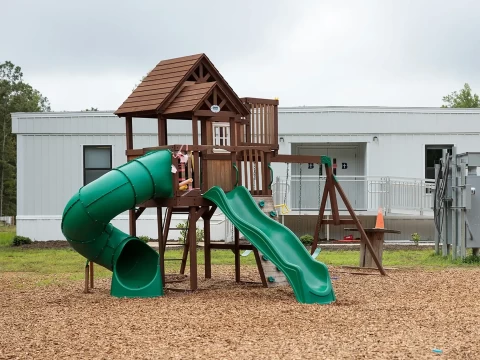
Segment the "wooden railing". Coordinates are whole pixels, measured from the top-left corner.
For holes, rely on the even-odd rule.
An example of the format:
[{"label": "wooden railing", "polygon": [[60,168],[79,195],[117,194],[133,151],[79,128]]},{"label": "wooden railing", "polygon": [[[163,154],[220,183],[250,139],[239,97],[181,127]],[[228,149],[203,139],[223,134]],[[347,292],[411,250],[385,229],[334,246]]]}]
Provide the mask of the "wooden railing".
[{"label": "wooden railing", "polygon": [[278,144],[278,100],[261,99],[251,98],[242,98],[242,100],[246,106],[250,109],[250,114],[246,120],[246,123],[241,126],[240,131],[242,144],[256,144],[271,145]]},{"label": "wooden railing", "polygon": [[[248,188],[253,195],[272,195],[271,184],[273,177],[270,164],[275,146],[263,146],[259,145],[251,146],[222,146],[200,145],[188,145],[188,151],[199,152],[200,164],[194,163],[192,168],[191,164],[186,164],[187,172],[186,177],[192,177],[192,170],[195,175],[192,187],[199,188],[204,192],[214,185],[219,186],[226,192],[231,191],[237,185],[242,185]],[[181,149],[186,150],[182,145],[169,145],[149,148],[126,150],[127,160],[130,161],[137,157],[141,156],[149,151],[156,150],[168,149],[175,153]],[[211,153],[212,148],[222,149],[230,152],[227,153]],[[179,173],[172,174],[174,183],[180,183]],[[173,163],[178,169],[179,165],[178,160],[176,158]]]}]

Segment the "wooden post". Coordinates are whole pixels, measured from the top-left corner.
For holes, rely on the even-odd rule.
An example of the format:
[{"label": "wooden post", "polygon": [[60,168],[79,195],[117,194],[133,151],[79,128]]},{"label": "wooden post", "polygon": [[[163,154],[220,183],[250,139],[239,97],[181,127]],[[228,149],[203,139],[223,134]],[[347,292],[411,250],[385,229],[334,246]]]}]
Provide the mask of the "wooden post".
[{"label": "wooden post", "polygon": [[158,117],[158,146],[167,145],[167,119],[160,115]]},{"label": "wooden post", "polygon": [[165,273],[164,250],[165,252],[164,245],[163,233],[162,216],[162,209],[161,207],[157,207],[157,229],[158,239],[159,259],[159,263],[161,276],[162,286],[165,286]]},{"label": "wooden post", "polygon": [[[194,166],[193,164],[194,170],[193,169],[194,173],[193,183],[195,188],[200,188],[200,182],[199,180],[200,168],[199,153],[196,149],[193,153],[194,155]],[[198,145],[199,140],[198,125],[198,117],[196,116],[192,116],[192,129],[193,145]]]},{"label": "wooden post", "polygon": [[[190,247],[190,225],[187,229],[186,237],[185,237],[184,241],[185,241],[183,254],[182,257],[180,270],[180,274],[184,274],[185,272],[188,255]],[[189,214],[188,223],[189,225],[192,220],[191,221],[191,217]]]},{"label": "wooden post", "polygon": [[128,117],[126,117],[126,149],[129,150],[133,149],[133,126],[132,117],[130,116]]},{"label": "wooden post", "polygon": [[[365,229],[365,232],[369,239],[372,245],[373,251],[382,264],[383,249],[384,237],[384,232],[372,232]],[[374,267],[374,262],[372,257],[366,246],[366,241],[363,239],[361,239],[360,254],[360,260],[359,267]]]},{"label": "wooden post", "polygon": [[91,260],[89,264],[90,269],[89,273],[90,277],[90,288],[94,289],[94,264]]},{"label": "wooden post", "polygon": [[333,175],[332,168],[327,164],[325,164],[326,174],[326,187],[328,188],[330,197],[331,208],[333,220],[334,225],[338,225],[340,224],[340,220],[338,206],[337,199],[335,191],[335,186],[336,181]]},{"label": "wooden post", "polygon": [[268,288],[268,284],[266,279],[262,264],[261,265],[261,260],[257,249],[254,246],[253,250],[256,261],[257,266],[261,280],[262,284],[264,288]]},{"label": "wooden post", "polygon": [[204,218],[204,246],[205,268],[205,278],[210,280],[211,276],[211,252],[210,241],[211,243],[210,234],[210,219]]},{"label": "wooden post", "polygon": [[205,268],[205,278],[207,279],[211,278],[211,244],[210,221],[213,214],[216,209],[216,206],[214,206],[203,216],[204,224],[204,246]]},{"label": "wooden post", "polygon": [[189,216],[189,223],[188,234],[190,250],[190,289],[193,291],[197,290],[197,255],[196,232],[196,224],[197,220],[196,213],[196,207],[190,207]]},{"label": "wooden post", "polygon": [[316,249],[318,244],[319,236],[320,231],[323,220],[327,200],[329,192],[328,186],[327,188],[328,183],[325,184],[325,185],[318,216],[316,226],[315,228],[314,239],[313,243],[311,247],[311,254],[313,254],[314,253]]},{"label": "wooden post", "polygon": [[[126,149],[129,150],[133,149],[133,125],[132,118],[133,117],[130,116],[126,117]],[[130,235],[135,236],[136,236],[136,229],[135,210],[129,210],[129,229]]]},{"label": "wooden post", "polygon": [[279,134],[278,129],[278,105],[274,105],[274,138],[273,143],[275,143],[277,144],[279,140],[278,138]]},{"label": "wooden post", "polygon": [[[202,192],[202,193],[207,191],[208,190],[207,185],[208,187],[208,169],[207,162],[202,156],[200,160],[200,166],[202,173],[200,186],[199,186]],[[207,123],[205,120],[201,120],[201,145],[207,145],[208,141],[207,134]],[[208,152],[203,152],[206,153]]]},{"label": "wooden post", "polygon": [[173,208],[169,207],[166,211],[166,215],[165,226],[163,230],[163,234],[162,239],[164,239],[163,242],[163,250],[165,253],[166,248],[166,244],[168,239],[169,229],[171,224],[171,220],[173,211]]},{"label": "wooden post", "polygon": [[131,236],[136,236],[136,223],[135,214],[135,210],[133,209],[134,210],[129,210],[129,231]]},{"label": "wooden post", "polygon": [[[232,184],[232,188],[234,188],[237,181],[238,174],[238,170],[237,155],[236,151],[232,151],[231,154],[232,168],[231,173]],[[229,119],[230,129],[230,146],[236,146],[236,129],[235,118],[230,117]],[[236,165],[236,169],[232,167],[234,166],[232,165]]]},{"label": "wooden post", "polygon": [[235,259],[235,280],[238,284],[240,281],[240,257],[239,238],[239,230],[235,227],[234,233],[235,241],[234,245]]},{"label": "wooden post", "polygon": [[88,293],[89,291],[89,266],[88,261],[85,266],[85,274],[84,289],[84,293]]}]

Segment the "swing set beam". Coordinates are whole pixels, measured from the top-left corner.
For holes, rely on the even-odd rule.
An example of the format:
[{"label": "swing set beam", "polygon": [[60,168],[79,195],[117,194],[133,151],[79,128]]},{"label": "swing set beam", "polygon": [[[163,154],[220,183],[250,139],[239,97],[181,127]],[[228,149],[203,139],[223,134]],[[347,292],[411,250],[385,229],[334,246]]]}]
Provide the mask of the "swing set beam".
[{"label": "swing set beam", "polygon": [[[334,176],[330,157],[324,156],[298,155],[277,155],[271,158],[271,162],[280,162],[288,164],[305,164],[303,163],[317,164],[320,166],[325,165],[326,181],[322,197],[314,235],[314,240],[311,249],[311,254],[313,254],[317,248],[319,239],[320,230],[322,225],[327,224],[338,225],[351,224],[355,225],[365,243],[366,246],[381,275],[387,275],[372,246],[371,242],[367,235],[343,189]],[[336,191],[337,191],[344,203],[350,215],[351,219],[340,219]],[[327,200],[330,197],[331,210],[333,219],[324,219],[324,216]]]}]

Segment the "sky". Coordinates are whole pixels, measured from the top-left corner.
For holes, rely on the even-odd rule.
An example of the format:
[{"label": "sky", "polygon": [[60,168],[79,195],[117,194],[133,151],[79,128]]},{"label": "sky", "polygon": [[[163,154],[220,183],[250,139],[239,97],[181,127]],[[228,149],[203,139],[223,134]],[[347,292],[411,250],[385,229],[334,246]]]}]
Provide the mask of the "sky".
[{"label": "sky", "polygon": [[116,110],[128,96],[143,76],[161,60],[205,52],[240,97],[280,98],[280,106],[367,106],[436,107],[442,105],[442,97],[470,83],[473,91],[480,94],[480,1],[476,0],[259,0],[228,1],[224,0],[138,0],[134,1],[94,0],[73,1],[63,0],[16,0],[2,3],[0,63],[8,60],[21,67],[26,81],[48,98],[54,111],[75,111],[93,107],[103,110]]}]

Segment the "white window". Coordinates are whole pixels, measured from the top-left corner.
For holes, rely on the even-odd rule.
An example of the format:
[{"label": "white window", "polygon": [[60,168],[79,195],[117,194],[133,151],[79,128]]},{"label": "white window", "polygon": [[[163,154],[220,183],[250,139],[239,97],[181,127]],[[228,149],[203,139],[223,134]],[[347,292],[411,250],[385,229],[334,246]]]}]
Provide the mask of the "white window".
[{"label": "white window", "polygon": [[213,144],[219,146],[229,146],[230,144],[230,127],[229,123],[214,123],[213,126],[213,135],[214,139]]}]

